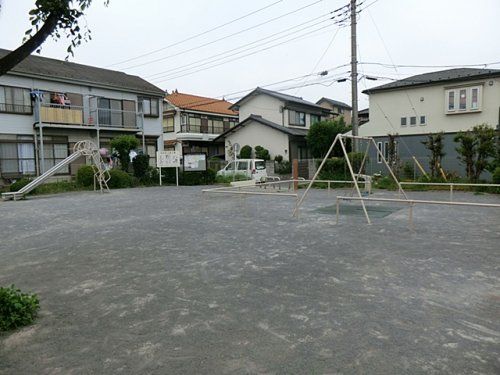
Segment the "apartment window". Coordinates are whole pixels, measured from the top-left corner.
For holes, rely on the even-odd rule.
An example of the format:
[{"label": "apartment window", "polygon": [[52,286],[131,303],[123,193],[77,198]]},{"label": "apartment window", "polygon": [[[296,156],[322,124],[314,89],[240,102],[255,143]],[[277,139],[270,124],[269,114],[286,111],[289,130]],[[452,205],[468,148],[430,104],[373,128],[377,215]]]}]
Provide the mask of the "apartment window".
[{"label": "apartment window", "polygon": [[0,112],[12,113],[21,114],[32,114],[32,107],[30,93],[29,89],[20,88],[5,86],[0,86]]},{"label": "apartment window", "polygon": [[98,113],[99,125],[118,126],[123,126],[123,112],[122,101],[113,99],[103,98],[98,98]]},{"label": "apartment window", "polygon": [[300,112],[291,110],[289,110],[289,125],[298,126],[305,126],[306,124],[306,115],[304,112]]},{"label": "apartment window", "polygon": [[426,123],[426,116],[422,115],[421,117],[420,115],[420,125],[425,125]]},{"label": "apartment window", "polygon": [[451,114],[454,113],[461,113],[481,110],[481,86],[473,86],[471,87],[465,87],[447,90],[445,96],[447,101],[446,112]]},{"label": "apartment window", "polygon": [[140,97],[138,98],[139,102],[139,112],[143,112],[144,116],[149,117],[159,117],[159,100],[155,98],[145,97]]},{"label": "apartment window", "polygon": [[459,110],[466,110],[467,108],[467,97],[466,93],[467,91],[466,89],[462,89],[460,90],[459,91]]},{"label": "apartment window", "polygon": [[452,89],[448,94],[448,111],[454,111],[455,109],[455,93]]},{"label": "apartment window", "polygon": [[311,121],[311,125],[313,124],[321,121],[321,117],[322,116],[318,115],[311,114],[310,117]]},{"label": "apartment window", "polygon": [[382,146],[382,142],[377,142],[377,147],[379,151],[378,153],[377,151],[377,163],[382,163],[382,156],[381,156],[383,151]]},{"label": "apartment window", "polygon": [[163,131],[166,132],[174,132],[174,116],[172,115],[168,115],[170,116],[165,116],[163,119]]},{"label": "apartment window", "polygon": [[[44,140],[44,160],[45,172],[56,164],[65,159],[68,155],[68,146],[67,142],[63,143],[47,143],[46,144]],[[57,174],[69,174],[69,166],[67,165],[57,171]],[[57,139],[52,142],[59,142]]]},{"label": "apartment window", "polygon": [[340,108],[340,106],[338,110],[339,114],[344,114],[344,108]]},{"label": "apartment window", "polygon": [[401,117],[401,126],[406,126],[407,124],[407,118],[405,117]]},{"label": "apartment window", "polygon": [[479,108],[478,101],[479,89],[477,88],[472,88],[471,91],[471,104],[470,108],[474,110]]},{"label": "apartment window", "polygon": [[33,141],[29,142],[18,139],[20,140],[6,141],[0,141],[0,168],[2,175],[11,176],[34,175],[36,171],[35,166],[35,154]]},{"label": "apartment window", "polygon": [[385,160],[387,161],[389,157],[389,145],[388,141],[385,141],[384,144],[384,148],[383,152]]},{"label": "apartment window", "polygon": [[412,116],[411,118],[410,116],[410,126],[415,126],[417,122],[416,116]]}]

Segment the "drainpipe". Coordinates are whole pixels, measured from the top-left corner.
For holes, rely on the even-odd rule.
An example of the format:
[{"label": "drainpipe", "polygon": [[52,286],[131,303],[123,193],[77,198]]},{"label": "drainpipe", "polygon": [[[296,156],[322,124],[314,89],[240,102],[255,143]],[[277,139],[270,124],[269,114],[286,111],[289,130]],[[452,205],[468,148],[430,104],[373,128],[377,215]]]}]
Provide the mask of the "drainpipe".
[{"label": "drainpipe", "polygon": [[36,96],[37,100],[38,117],[38,121],[40,132],[40,165],[40,172],[38,173],[43,174],[45,171],[45,158],[44,153],[43,132],[43,126],[41,110],[41,95],[42,95],[39,91]]}]

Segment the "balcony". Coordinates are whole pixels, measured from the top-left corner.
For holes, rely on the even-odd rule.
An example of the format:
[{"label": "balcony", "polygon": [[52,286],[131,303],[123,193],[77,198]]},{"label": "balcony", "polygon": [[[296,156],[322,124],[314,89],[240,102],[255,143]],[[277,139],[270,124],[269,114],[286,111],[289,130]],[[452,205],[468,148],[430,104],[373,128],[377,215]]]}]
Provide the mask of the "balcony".
[{"label": "balcony", "polygon": [[181,133],[194,133],[209,134],[218,135],[225,131],[229,129],[229,124],[228,126],[218,125],[213,125],[209,124],[205,125],[200,125],[184,124],[186,125],[181,125]]},{"label": "balcony", "polygon": [[[44,126],[71,127],[88,127],[113,130],[113,129],[137,131],[141,129],[143,124],[142,113],[131,111],[117,110],[113,109],[97,108],[90,109],[80,106],[52,104],[42,104],[40,108],[40,117]],[[38,113],[35,113],[36,122],[39,121]]]},{"label": "balcony", "polygon": [[41,115],[41,119],[43,123],[59,124],[78,125],[83,125],[83,107],[71,106],[58,105],[54,104],[47,105],[43,104],[40,109]]}]

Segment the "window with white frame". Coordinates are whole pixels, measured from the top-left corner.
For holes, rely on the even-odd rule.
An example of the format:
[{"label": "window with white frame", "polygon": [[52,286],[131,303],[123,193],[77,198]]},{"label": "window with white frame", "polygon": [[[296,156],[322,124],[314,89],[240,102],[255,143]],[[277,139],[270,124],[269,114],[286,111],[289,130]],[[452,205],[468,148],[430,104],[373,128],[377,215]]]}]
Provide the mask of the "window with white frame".
[{"label": "window with white frame", "polygon": [[401,117],[401,126],[406,126],[407,124],[407,117]]},{"label": "window with white frame", "polygon": [[420,118],[420,125],[426,125],[426,117],[425,115],[421,115]]},{"label": "window with white frame", "polygon": [[19,114],[32,114],[32,106],[30,94],[30,90],[25,88],[12,87],[6,86],[0,86],[0,112],[14,113]]},{"label": "window with white frame", "polygon": [[445,94],[446,106],[445,104],[446,113],[452,114],[455,113],[464,113],[476,111],[481,111],[482,91],[482,86],[470,86],[468,87],[462,87],[450,89],[446,90]]},{"label": "window with white frame", "polygon": [[382,157],[381,155],[383,151],[382,146],[382,142],[377,142],[377,147],[379,151],[378,153],[377,151],[377,163],[382,163]]},{"label": "window with white frame", "polygon": [[291,110],[289,110],[289,125],[298,126],[305,126],[306,124],[306,115],[304,112],[300,112]]},{"label": "window with white frame", "polygon": [[390,142],[386,141],[384,143],[384,148],[383,153],[384,155],[384,159],[387,161],[389,157],[389,143]]},{"label": "window with white frame", "polygon": [[410,126],[415,126],[417,122],[416,116],[412,116],[411,118],[410,116]]}]

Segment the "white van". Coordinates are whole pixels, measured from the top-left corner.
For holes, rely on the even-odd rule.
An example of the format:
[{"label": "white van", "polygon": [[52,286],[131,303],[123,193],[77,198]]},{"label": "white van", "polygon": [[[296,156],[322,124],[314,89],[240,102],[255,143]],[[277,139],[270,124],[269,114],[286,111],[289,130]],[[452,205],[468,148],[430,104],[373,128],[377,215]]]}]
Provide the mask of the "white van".
[{"label": "white van", "polygon": [[242,174],[246,175],[250,179],[252,179],[258,182],[265,182],[267,175],[266,167],[264,159],[240,159],[238,160],[229,162],[225,167],[217,172],[217,175],[224,176],[232,176],[235,174]]}]

